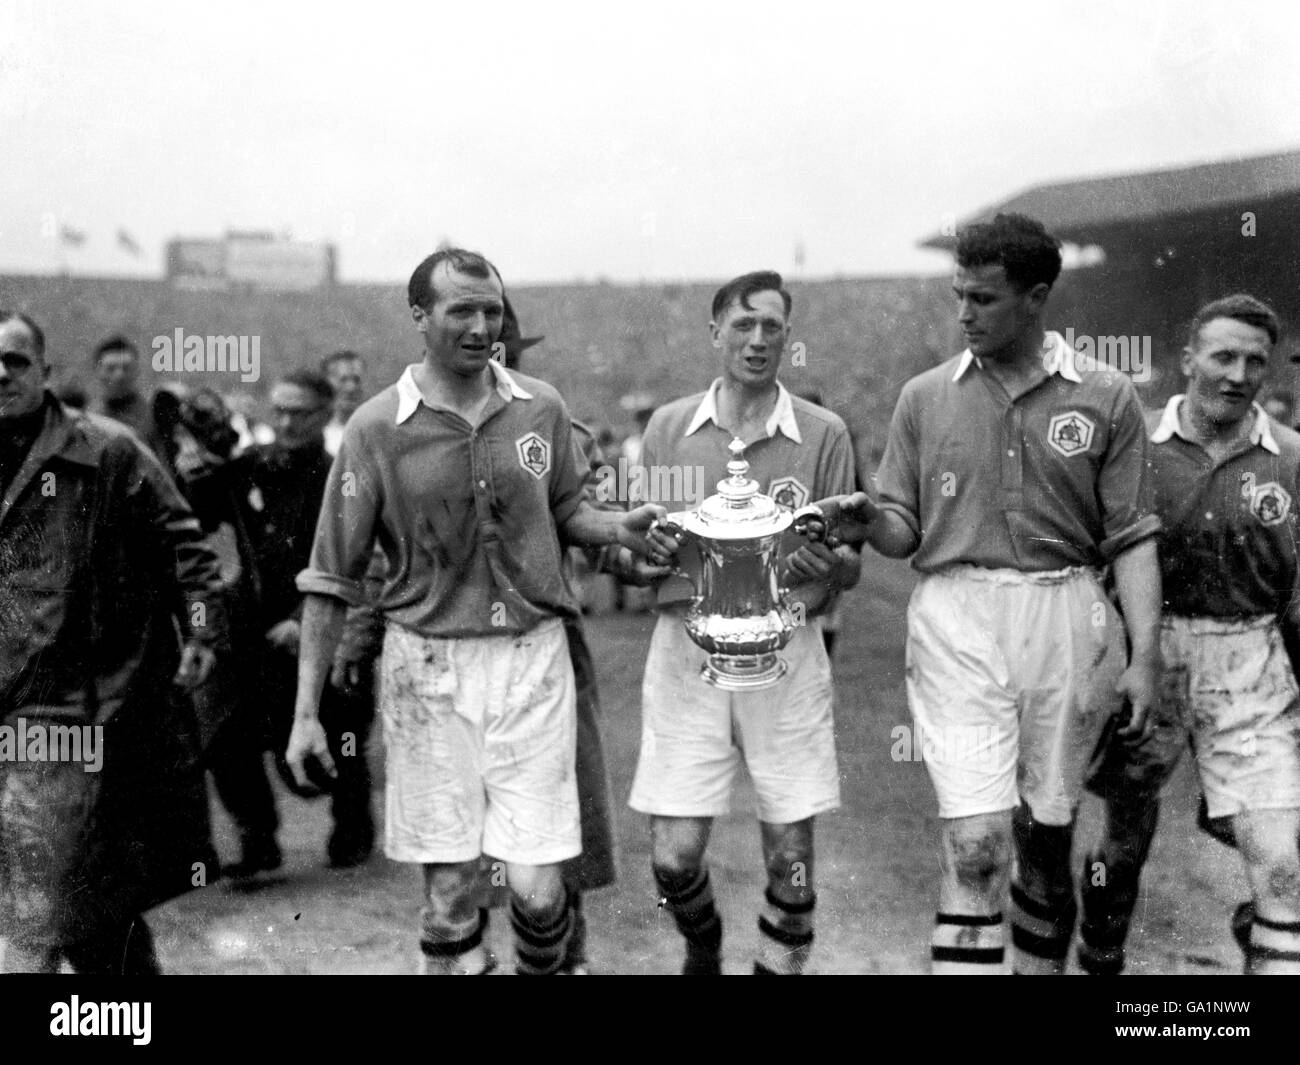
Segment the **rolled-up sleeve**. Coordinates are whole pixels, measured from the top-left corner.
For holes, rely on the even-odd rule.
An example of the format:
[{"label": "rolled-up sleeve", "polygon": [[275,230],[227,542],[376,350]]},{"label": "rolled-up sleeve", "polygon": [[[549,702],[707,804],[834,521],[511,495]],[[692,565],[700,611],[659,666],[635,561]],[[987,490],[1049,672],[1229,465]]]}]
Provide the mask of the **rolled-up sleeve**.
[{"label": "rolled-up sleeve", "polygon": [[353,607],[364,607],[367,601],[364,580],[371,557],[383,494],[378,466],[361,430],[355,423],[350,423],[329,474],[318,520],[309,566],[298,575],[296,582],[299,592],[334,597]]},{"label": "rolled-up sleeve", "polygon": [[1159,533],[1161,524],[1154,507],[1148,459],[1148,442],[1144,413],[1132,384],[1126,381],[1117,396],[1110,426],[1109,444],[1098,475],[1097,490],[1102,516],[1103,540],[1098,548],[1108,562],[1138,543]]}]

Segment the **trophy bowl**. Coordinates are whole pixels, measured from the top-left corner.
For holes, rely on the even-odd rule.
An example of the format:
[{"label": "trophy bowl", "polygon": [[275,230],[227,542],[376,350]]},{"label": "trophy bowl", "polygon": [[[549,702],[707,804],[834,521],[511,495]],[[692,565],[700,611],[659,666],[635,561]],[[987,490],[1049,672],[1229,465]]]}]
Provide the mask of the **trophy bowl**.
[{"label": "trophy bowl", "polygon": [[[778,578],[779,548],[783,532],[795,522],[797,515],[758,491],[758,484],[749,478],[743,442],[735,438],[729,446],[732,457],[727,467],[729,477],[718,483],[718,492],[692,511],[671,514],[659,525],[681,542],[689,538],[699,549],[702,567],[684,623],[688,636],[709,655],[700,673],[707,682],[726,691],[749,691],[767,688],[781,679],[788,667],[778,652],[789,643],[797,623]],[[820,530],[814,514],[806,515],[800,510],[795,529],[815,538]]]}]

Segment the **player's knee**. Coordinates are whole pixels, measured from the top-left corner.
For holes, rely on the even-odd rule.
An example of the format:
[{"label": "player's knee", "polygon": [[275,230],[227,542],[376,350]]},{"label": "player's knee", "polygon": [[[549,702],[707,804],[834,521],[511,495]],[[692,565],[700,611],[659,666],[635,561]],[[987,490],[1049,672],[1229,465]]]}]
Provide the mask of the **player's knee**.
[{"label": "player's knee", "polygon": [[479,905],[478,891],[479,875],[477,865],[456,864],[426,867],[426,907],[436,921],[458,925],[477,917]]},{"label": "player's knee", "polygon": [[783,897],[792,891],[798,893],[812,887],[812,861],[811,846],[804,846],[802,840],[792,842],[775,848],[767,856],[766,869],[770,887]]},{"label": "player's knee", "polygon": [[1006,837],[994,830],[970,835],[959,835],[952,840],[952,852],[953,874],[958,884],[967,889],[986,895],[998,887],[1009,867],[1010,851]]},{"label": "player's knee", "polygon": [[660,826],[654,830],[652,844],[652,865],[656,871],[663,870],[669,873],[694,874],[703,864],[704,847],[694,835],[679,828]]},{"label": "player's knee", "polygon": [[695,884],[700,874],[700,866],[674,865],[662,864],[657,860],[651,865],[656,884],[661,894],[670,899],[683,894]]},{"label": "player's knee", "polygon": [[1292,908],[1300,905],[1300,866],[1293,860],[1275,860],[1267,862],[1264,868],[1262,881],[1266,887],[1266,891],[1271,898]]}]

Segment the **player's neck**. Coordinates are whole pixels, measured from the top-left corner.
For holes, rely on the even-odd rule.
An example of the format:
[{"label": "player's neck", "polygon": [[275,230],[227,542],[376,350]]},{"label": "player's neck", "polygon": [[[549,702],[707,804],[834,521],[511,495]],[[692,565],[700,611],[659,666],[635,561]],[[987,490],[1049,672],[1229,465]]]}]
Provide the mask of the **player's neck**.
[{"label": "player's neck", "polygon": [[1179,410],[1180,430],[1186,438],[1200,445],[1213,454],[1233,449],[1249,437],[1255,417],[1253,409],[1243,417],[1231,422],[1220,422],[1209,417],[1207,412],[1189,395],[1184,400]]},{"label": "player's neck", "polygon": [[494,380],[490,367],[485,366],[480,373],[468,376],[457,374],[446,369],[426,358],[415,371],[415,381],[427,400],[446,406],[467,415],[480,409],[490,395]]},{"label": "player's neck", "polygon": [[1039,327],[1031,332],[1021,336],[1006,347],[981,359],[982,366],[1000,378],[1017,380],[1035,376],[1044,371],[1045,331]]},{"label": "player's neck", "polygon": [[775,380],[771,385],[758,389],[749,388],[724,377],[716,393],[716,405],[718,418],[721,425],[748,442],[764,427],[775,409],[779,394]]}]

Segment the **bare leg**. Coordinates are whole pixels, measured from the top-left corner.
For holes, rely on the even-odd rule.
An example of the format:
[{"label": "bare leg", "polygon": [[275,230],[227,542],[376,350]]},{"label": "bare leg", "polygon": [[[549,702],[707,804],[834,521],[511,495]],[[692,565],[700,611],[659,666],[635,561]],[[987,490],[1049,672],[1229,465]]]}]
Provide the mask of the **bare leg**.
[{"label": "bare leg", "polygon": [[755,973],[778,975],[797,975],[802,973],[807,963],[813,940],[813,912],[816,896],[813,886],[813,818],[786,824],[760,823],[767,882],[764,907],[759,917],[760,939],[759,955],[755,962]]},{"label": "bare leg", "polygon": [[940,903],[932,939],[932,971],[937,974],[996,975],[1005,972],[1002,904],[1011,868],[1011,811],[1003,811],[969,817],[948,819],[942,821]]}]

